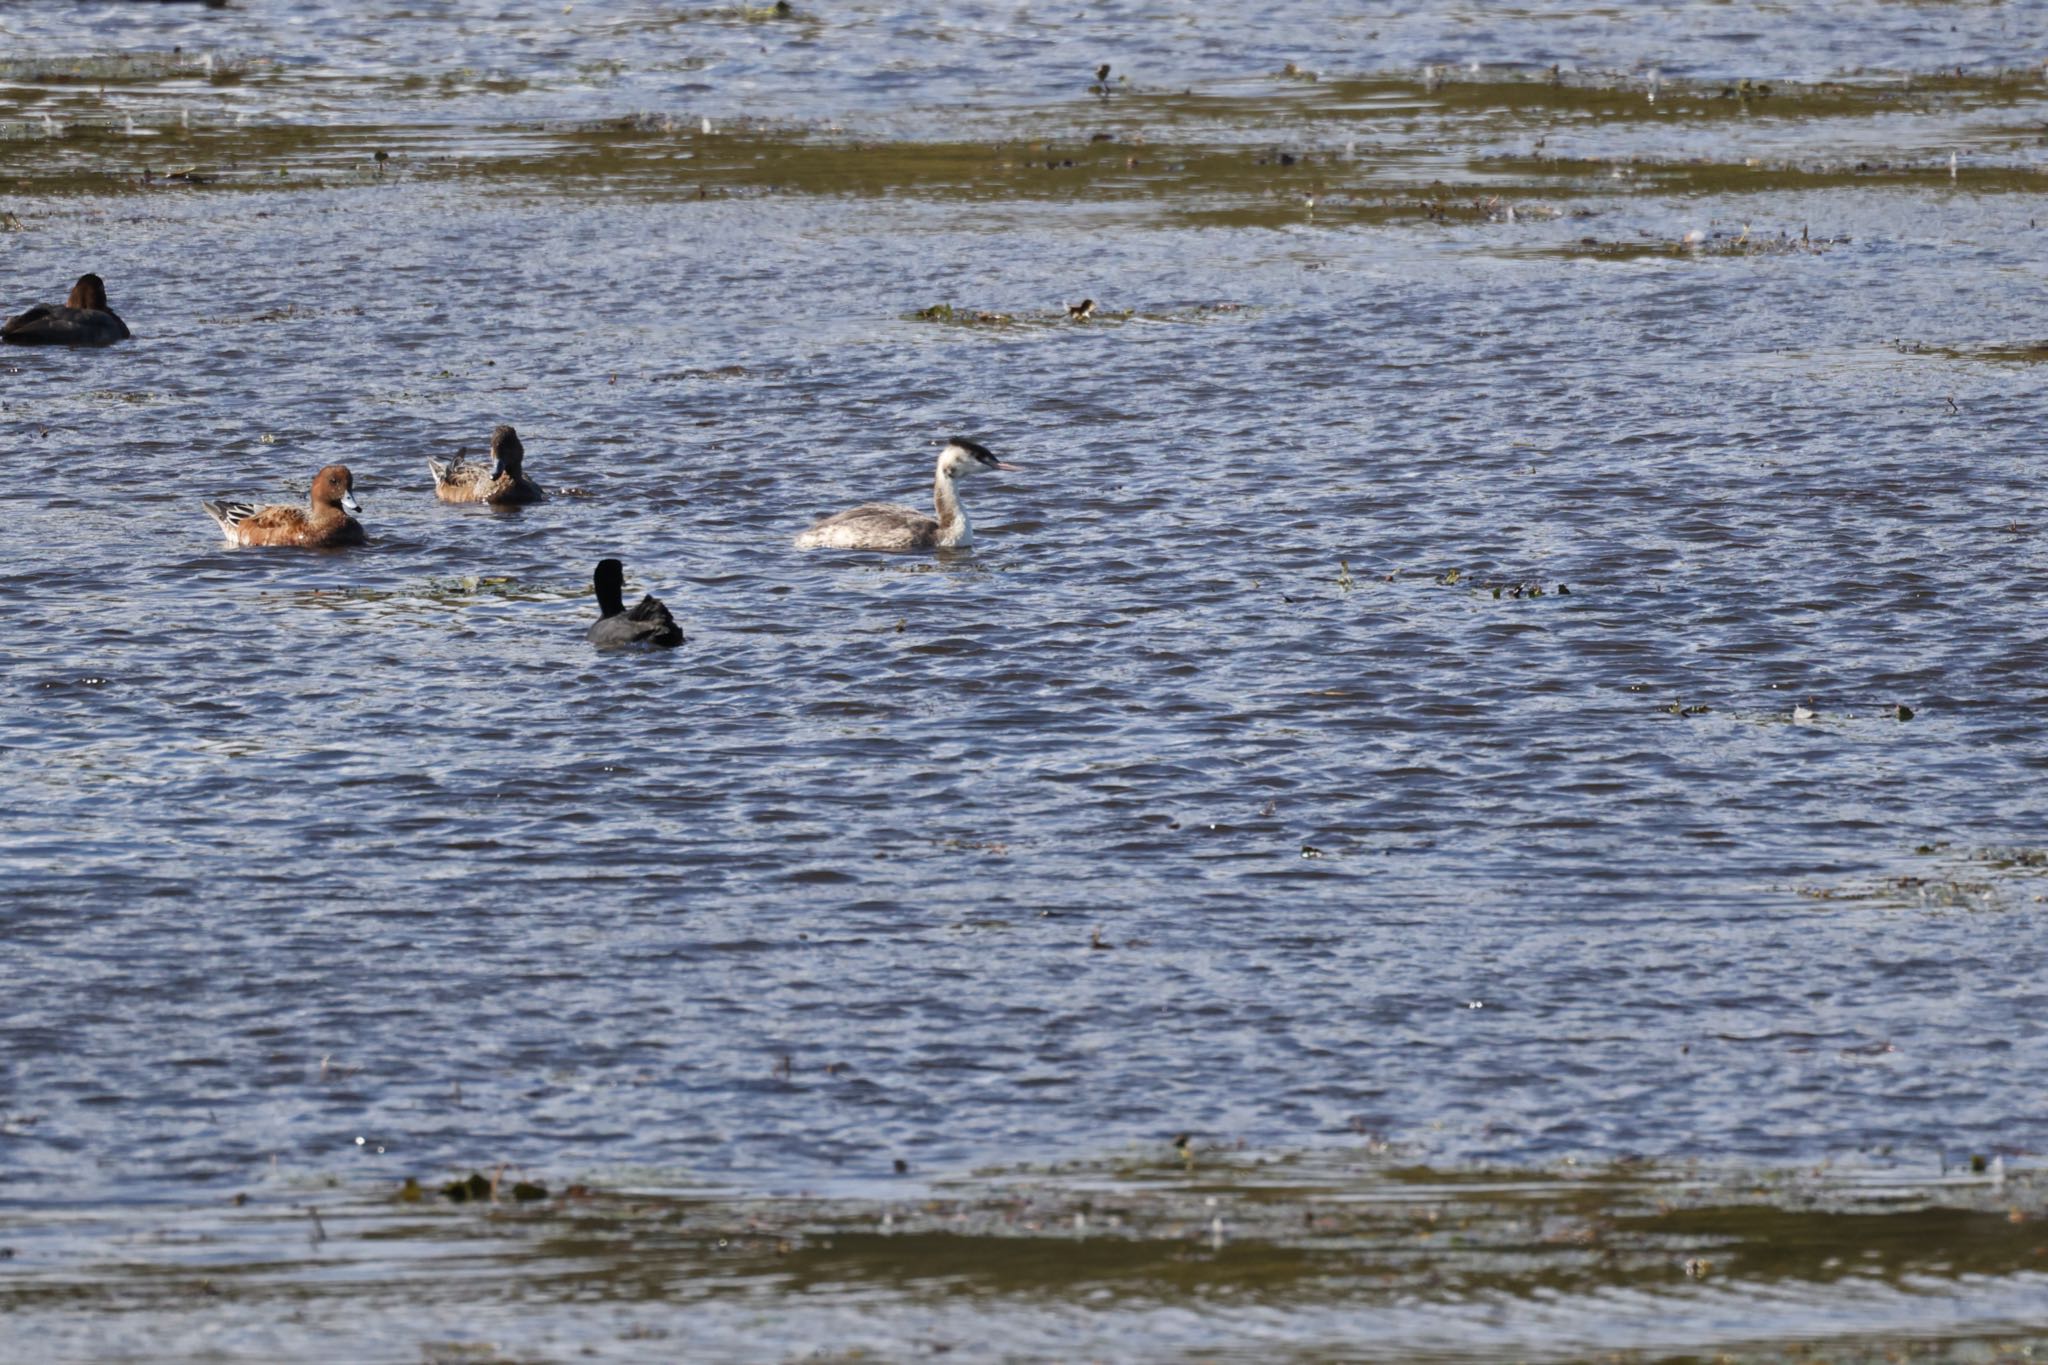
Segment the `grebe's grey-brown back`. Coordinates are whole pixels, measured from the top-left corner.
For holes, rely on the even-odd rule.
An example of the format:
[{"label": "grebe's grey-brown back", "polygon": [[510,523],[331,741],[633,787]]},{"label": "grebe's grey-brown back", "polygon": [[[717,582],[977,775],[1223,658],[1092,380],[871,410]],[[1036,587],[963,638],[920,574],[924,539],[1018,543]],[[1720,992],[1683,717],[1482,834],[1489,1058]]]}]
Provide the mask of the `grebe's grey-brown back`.
[{"label": "grebe's grey-brown back", "polygon": [[868,503],[821,520],[795,538],[796,549],[827,548],[903,551],[961,547],[972,544],[972,527],[957,494],[956,482],[961,478],[988,470],[1018,471],[1019,467],[1000,460],[982,445],[958,436],[948,441],[937,460],[934,487],[934,516],[898,504]]}]

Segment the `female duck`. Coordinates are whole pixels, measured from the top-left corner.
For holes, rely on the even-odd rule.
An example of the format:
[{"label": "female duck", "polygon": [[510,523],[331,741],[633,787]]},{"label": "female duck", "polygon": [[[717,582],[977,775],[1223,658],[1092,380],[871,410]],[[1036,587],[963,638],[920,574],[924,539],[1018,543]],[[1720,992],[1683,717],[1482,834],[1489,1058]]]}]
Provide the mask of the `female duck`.
[{"label": "female duck", "polygon": [[293,546],[315,548],[362,544],[365,539],[362,527],[351,515],[362,511],[352,494],[352,475],[346,467],[339,464],[323,467],[313,479],[307,511],[284,505],[259,506],[235,502],[208,502],[202,505],[220,527],[228,544],[243,546]]},{"label": "female duck", "polygon": [[451,465],[429,458],[428,464],[436,484],[437,498],[446,503],[484,503],[496,506],[508,506],[540,502],[545,496],[543,489],[522,473],[524,449],[513,426],[500,424],[491,432],[491,463],[459,461]]},{"label": "female duck", "polygon": [[1019,467],[1000,460],[982,445],[957,436],[948,441],[937,460],[934,490],[935,516],[927,516],[906,506],[877,503],[865,504],[822,520],[795,537],[795,548],[829,548],[904,551],[962,547],[972,544],[972,527],[956,493],[956,480],[987,470],[1017,471]]},{"label": "female duck", "polygon": [[622,596],[623,574],[621,562],[613,557],[599,561],[594,573],[594,586],[601,617],[587,629],[587,639],[600,649],[612,649],[644,644],[672,649],[684,642],[684,635],[662,602],[647,594],[630,610],[624,609]]},{"label": "female duck", "polygon": [[103,282],[97,274],[88,273],[79,278],[63,305],[38,304],[0,324],[0,341],[23,345],[56,345],[80,347],[103,347],[130,338],[129,329],[109,307]]}]

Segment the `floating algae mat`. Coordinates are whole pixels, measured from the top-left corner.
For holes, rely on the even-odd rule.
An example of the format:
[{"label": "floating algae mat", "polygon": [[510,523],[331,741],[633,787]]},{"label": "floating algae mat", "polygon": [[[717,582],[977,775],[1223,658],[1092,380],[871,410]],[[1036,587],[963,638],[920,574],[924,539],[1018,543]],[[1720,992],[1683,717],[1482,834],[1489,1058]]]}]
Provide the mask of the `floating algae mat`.
[{"label": "floating algae mat", "polygon": [[[871,137],[828,120],[694,117],[684,109],[592,119],[517,117],[523,102],[546,108],[541,92],[468,71],[422,85],[418,78],[307,72],[260,60],[232,67],[184,55],[15,63],[0,75],[0,182],[43,194],[385,186],[407,177],[543,185],[557,192],[697,198],[734,195],[894,195],[1150,204],[1210,221],[1284,221],[1259,206],[1278,198],[1283,216],[1311,199],[1325,218],[1365,222],[1441,218],[1462,203],[1520,204],[1525,212],[1648,192],[1741,193],[1874,185],[1935,186],[1960,179],[1979,190],[2036,191],[2046,163],[2037,130],[2048,113],[2048,81],[2038,68],[1980,74],[1816,82],[1650,81],[1639,75],[1420,76],[1369,80],[1307,79],[1280,72],[1199,92],[1131,88],[1004,115],[968,139],[919,132]],[[1968,126],[1969,163],[1951,165],[1953,129]]]},{"label": "floating algae mat", "polygon": [[958,1352],[962,1358],[1069,1359],[1076,1354],[1318,1360],[1464,1358],[1473,1343],[1517,1360],[1710,1358],[1889,1358],[1880,1333],[1914,1323],[1930,1300],[1944,1303],[1941,1330],[1915,1333],[1914,1359],[2023,1359],[2048,1338],[2006,1328],[2003,1316],[2048,1289],[2048,1191],[1990,1157],[1945,1174],[1822,1170],[1771,1173],[1620,1167],[1458,1172],[1400,1165],[1394,1153],[1260,1159],[1181,1146],[1160,1161],[985,1174],[844,1198],[638,1193],[483,1176],[409,1183],[385,1196],[271,1180],[220,1207],[160,1209],[121,1224],[70,1215],[67,1240],[82,1250],[49,1264],[35,1222],[0,1224],[17,1257],[0,1308],[61,1348],[90,1321],[109,1343],[254,1341],[283,1314],[308,1331],[347,1331],[362,1358],[627,1358],[650,1350],[857,1360]]}]

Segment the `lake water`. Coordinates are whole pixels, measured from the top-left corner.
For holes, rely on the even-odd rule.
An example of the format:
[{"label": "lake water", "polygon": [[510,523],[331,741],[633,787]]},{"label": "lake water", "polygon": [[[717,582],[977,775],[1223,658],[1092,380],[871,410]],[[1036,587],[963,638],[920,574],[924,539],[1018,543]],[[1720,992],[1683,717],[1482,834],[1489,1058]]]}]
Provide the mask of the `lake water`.
[{"label": "lake water", "polygon": [[[1932,1340],[1969,1352],[2048,1335],[2038,1170],[2048,1095],[2048,621],[2040,426],[2048,49],[2022,5],[1374,7],[1279,17],[1182,4],[769,7],[40,4],[0,10],[0,311],[14,313],[96,270],[136,339],[110,351],[0,353],[0,990],[0,1351],[96,1358],[572,1358],[959,1350],[971,1357],[1503,1357]],[[1474,1233],[1480,1270],[1384,1281],[1360,1268],[1415,1236],[1349,1225],[1304,1250],[1320,1207],[1507,1208],[1590,1169],[1604,1175],[1570,1217],[1638,1238],[1561,1289],[1521,1233]],[[791,549],[812,517],[864,500],[926,500],[937,440],[959,432],[1024,468],[967,485],[974,550],[905,558]],[[202,499],[293,500],[323,463],[349,464],[371,544],[337,554],[222,548]],[[482,451],[494,422],[515,423],[550,502],[510,514],[436,504],[425,460]],[[596,656],[590,567],[613,554],[689,633],[675,654]],[[1213,1273],[1073,1263],[1098,1198],[1135,1200],[1117,1247],[1188,1247]],[[713,1240],[768,1237],[765,1263],[721,1268],[660,1250],[668,1210]],[[434,1195],[453,1176],[504,1171],[550,1198],[484,1215]],[[852,1262],[782,1279],[774,1260],[887,1219]],[[1045,1200],[1063,1240],[1017,1271],[1018,1198]],[[1648,1226],[1666,1200],[1783,1223]],[[1278,1199],[1268,1160],[1309,1234],[1253,1213]],[[1256,1267],[1329,1257],[1283,1285]]]}]

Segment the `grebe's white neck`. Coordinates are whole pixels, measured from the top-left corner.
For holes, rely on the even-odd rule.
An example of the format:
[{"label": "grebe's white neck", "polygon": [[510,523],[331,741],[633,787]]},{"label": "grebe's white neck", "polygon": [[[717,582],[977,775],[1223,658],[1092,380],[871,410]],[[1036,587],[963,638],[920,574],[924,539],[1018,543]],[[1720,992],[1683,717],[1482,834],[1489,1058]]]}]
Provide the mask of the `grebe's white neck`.
[{"label": "grebe's white neck", "polygon": [[955,548],[969,546],[973,540],[971,523],[958,497],[954,473],[942,455],[936,474],[934,488],[934,504],[938,527],[937,546],[944,548]]}]

